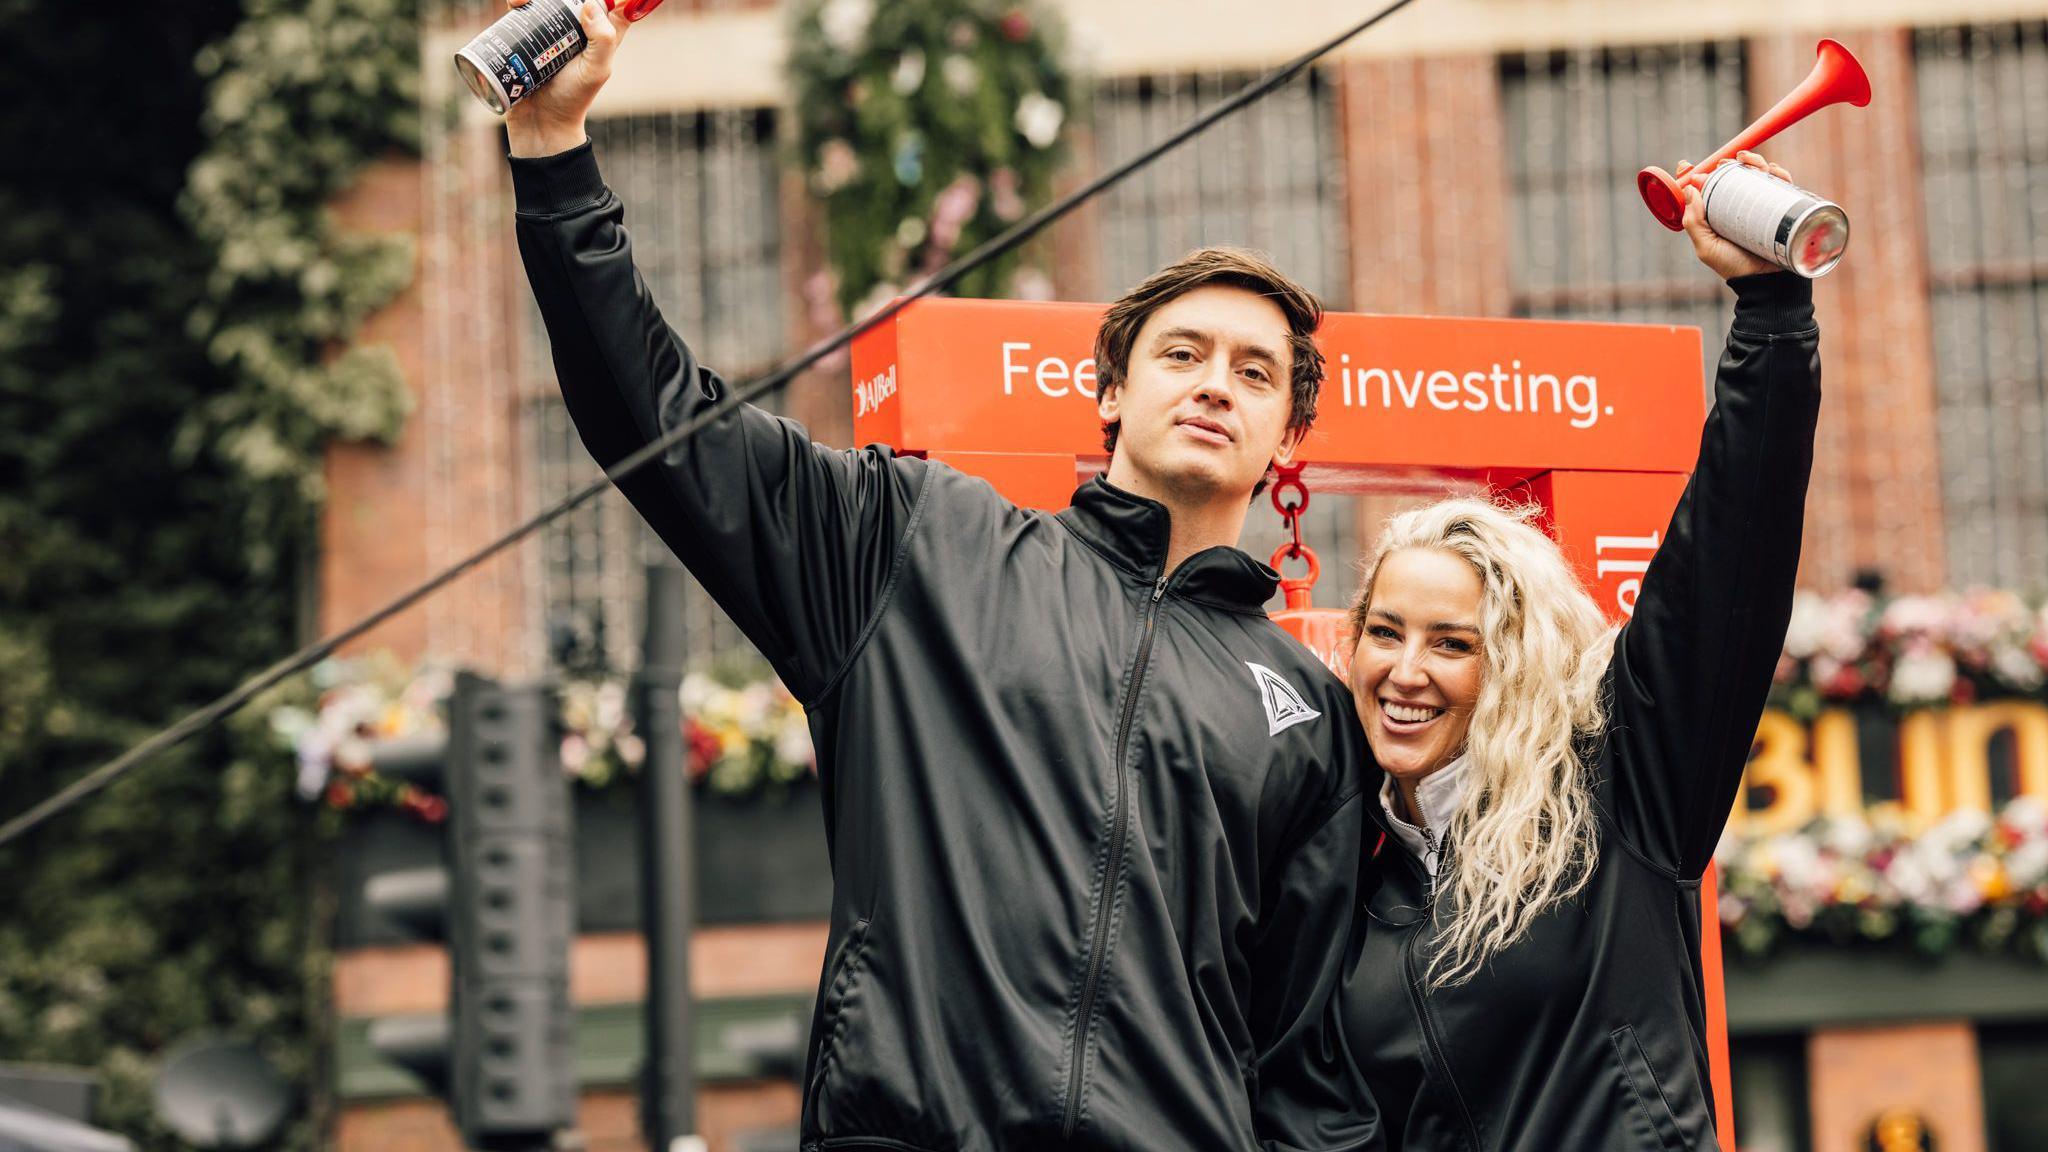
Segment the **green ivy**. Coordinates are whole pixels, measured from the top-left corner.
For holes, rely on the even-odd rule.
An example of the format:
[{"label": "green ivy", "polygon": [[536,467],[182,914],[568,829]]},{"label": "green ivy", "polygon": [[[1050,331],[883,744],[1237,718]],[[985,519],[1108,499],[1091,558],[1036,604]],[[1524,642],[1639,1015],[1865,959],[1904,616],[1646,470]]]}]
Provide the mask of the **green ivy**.
[{"label": "green ivy", "polygon": [[409,397],[389,349],[348,346],[362,320],[409,284],[416,250],[413,239],[341,235],[331,224],[328,205],[370,161],[396,150],[416,150],[418,134],[418,0],[248,0],[246,18],[230,37],[198,54],[197,69],[210,80],[204,124],[210,144],[192,165],[182,208],[195,231],[217,254],[206,281],[206,301],[191,315],[192,332],[237,383],[189,416],[179,441],[187,453],[205,445],[269,495],[256,513],[273,514],[320,501],[323,449],[332,440],[394,439],[409,409]]},{"label": "green ivy", "polygon": [[[411,147],[418,31],[406,5],[390,0],[107,0],[85,20],[57,20],[47,6],[0,0],[0,43],[35,45],[0,68],[0,154],[12,159],[0,188],[0,818],[13,815],[288,651],[300,638],[300,604],[324,447],[338,437],[390,436],[405,408],[388,352],[350,349],[357,323],[405,284],[409,246],[337,235],[324,207],[370,160]],[[335,818],[296,799],[292,764],[254,711],[179,748],[0,853],[0,1058],[94,1067],[103,1086],[95,1122],[157,1152],[183,1147],[152,1119],[148,1088],[162,1051],[196,1031],[254,1036],[300,1093],[289,1131],[270,1147],[307,1150],[325,1144],[332,886],[325,876]]]},{"label": "green ivy", "polygon": [[[795,7],[788,70],[797,113],[800,163],[813,193],[823,202],[828,255],[842,312],[862,311],[994,236],[1048,201],[1074,111],[1074,88],[1046,7],[1028,0],[804,0]],[[1015,250],[962,281],[957,290],[968,296],[1010,296],[1023,254]]]}]

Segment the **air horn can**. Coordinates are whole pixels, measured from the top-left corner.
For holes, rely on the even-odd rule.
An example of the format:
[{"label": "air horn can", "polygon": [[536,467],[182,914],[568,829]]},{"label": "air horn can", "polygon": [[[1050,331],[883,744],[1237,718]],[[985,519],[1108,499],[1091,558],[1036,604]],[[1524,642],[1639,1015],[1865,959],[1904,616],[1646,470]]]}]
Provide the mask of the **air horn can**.
[{"label": "air horn can", "polygon": [[[576,13],[582,0],[532,0],[528,4],[508,11],[455,55],[455,67],[471,91],[494,112],[502,115],[513,105],[550,80],[587,47],[588,40]],[[662,0],[605,0],[607,9],[623,9],[628,19],[637,21],[659,5]]]},{"label": "air horn can", "polygon": [[1849,223],[1843,208],[1766,172],[1735,161],[1725,161],[1706,178],[1702,198],[1707,223],[1717,233],[1755,255],[1812,279],[1826,274],[1841,260],[1849,239]]},{"label": "air horn can", "polygon": [[1700,188],[1710,224],[1722,235],[1755,254],[1812,278],[1826,273],[1840,258],[1848,242],[1848,218],[1839,206],[1732,160],[1739,151],[1756,149],[1778,133],[1823,108],[1840,103],[1864,108],[1873,96],[1866,72],[1848,49],[1830,38],[1818,43],[1815,65],[1801,84],[1758,119],[1700,163],[1673,174],[1653,165],[1638,174],[1638,188],[1648,208],[1667,229],[1681,230],[1684,211],[1684,185]]}]

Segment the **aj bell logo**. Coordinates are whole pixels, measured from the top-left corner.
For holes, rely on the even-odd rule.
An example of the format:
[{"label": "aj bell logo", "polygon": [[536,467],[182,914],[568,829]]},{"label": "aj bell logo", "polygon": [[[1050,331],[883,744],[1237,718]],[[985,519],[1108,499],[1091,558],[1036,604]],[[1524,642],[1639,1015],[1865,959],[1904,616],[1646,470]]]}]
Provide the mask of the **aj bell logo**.
[{"label": "aj bell logo", "polygon": [[1275,672],[1257,663],[1247,662],[1259,691],[1262,704],[1269,723],[1269,736],[1274,736],[1291,727],[1319,718],[1322,713],[1309,707],[1298,692]]}]

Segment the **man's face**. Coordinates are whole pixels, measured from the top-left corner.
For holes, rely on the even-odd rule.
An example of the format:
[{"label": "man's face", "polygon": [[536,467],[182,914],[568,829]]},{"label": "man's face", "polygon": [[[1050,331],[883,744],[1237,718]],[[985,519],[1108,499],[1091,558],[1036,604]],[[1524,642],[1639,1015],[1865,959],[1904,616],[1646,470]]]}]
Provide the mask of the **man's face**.
[{"label": "man's face", "polygon": [[1154,311],[1136,335],[1123,384],[1105,391],[1097,406],[1104,421],[1120,421],[1112,480],[1145,496],[1194,501],[1225,498],[1245,501],[1272,461],[1289,461],[1301,434],[1288,427],[1291,410],[1289,328],[1279,306],[1246,289],[1212,284],[1187,292]]}]

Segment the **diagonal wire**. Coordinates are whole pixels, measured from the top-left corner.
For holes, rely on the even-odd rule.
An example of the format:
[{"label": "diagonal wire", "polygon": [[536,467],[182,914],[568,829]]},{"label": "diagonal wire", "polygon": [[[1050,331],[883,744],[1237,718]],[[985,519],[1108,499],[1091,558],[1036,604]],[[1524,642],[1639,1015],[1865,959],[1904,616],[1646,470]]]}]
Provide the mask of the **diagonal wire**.
[{"label": "diagonal wire", "polygon": [[778,388],[871,329],[885,323],[913,301],[944,290],[986,262],[1022,244],[1087,201],[1218,122],[1283,85],[1325,55],[1409,5],[1414,0],[1391,0],[1371,15],[1256,80],[1162,140],[997,235],[915,285],[883,309],[821,341],[781,367],[732,390],[726,399],[617,462],[593,481],[351,625],[284,658],[231,691],[129,749],[0,826],[0,849],[112,784],[151,759],[233,714],[255,696],[311,666],[436,592],[549,523],[595,497],[757,396]]}]

